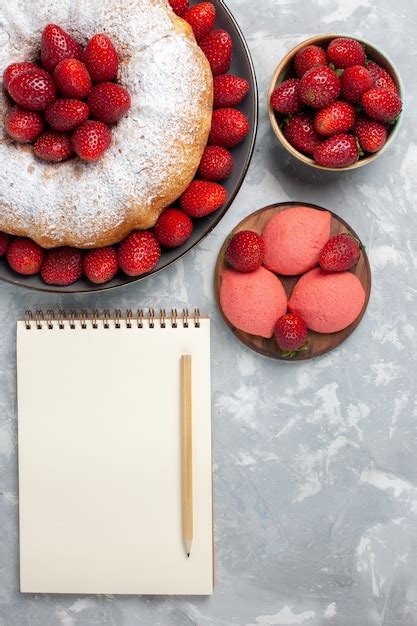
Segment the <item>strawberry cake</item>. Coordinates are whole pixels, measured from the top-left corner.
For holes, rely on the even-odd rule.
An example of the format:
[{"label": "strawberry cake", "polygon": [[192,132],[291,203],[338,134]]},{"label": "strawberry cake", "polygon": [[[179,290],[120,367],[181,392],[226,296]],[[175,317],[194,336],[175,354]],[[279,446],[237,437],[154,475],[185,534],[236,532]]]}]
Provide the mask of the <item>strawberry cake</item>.
[{"label": "strawberry cake", "polygon": [[264,265],[272,271],[284,275],[298,275],[306,272],[318,264],[320,253],[330,236],[331,213],[303,206],[298,206],[286,209],[270,219],[264,230],[263,235],[265,250]]},{"label": "strawberry cake", "polygon": [[355,274],[347,271],[337,272],[327,272],[319,268],[315,268],[303,275],[295,285],[288,303],[288,307],[291,312],[297,313],[311,330],[322,333],[331,333],[341,331],[355,321],[361,312],[365,302],[365,292],[360,281]]},{"label": "strawberry cake", "polygon": [[[28,0],[15,0],[4,5],[0,27],[0,76],[11,63],[23,61],[38,61],[39,43],[43,29],[52,19],[84,46],[94,33],[105,33],[114,43],[119,55],[118,84],[130,92],[131,108],[113,129],[110,147],[99,162],[90,163],[74,158],[56,165],[38,160],[28,146],[15,144],[5,133],[0,136],[0,229],[9,233],[29,237],[45,248],[68,245],[83,248],[101,247],[118,242],[132,230],[152,227],[163,210],[181,195],[191,182],[198,168],[210,131],[213,100],[213,80],[209,64],[203,52],[197,44],[189,24],[174,14],[166,0],[116,0],[75,2],[71,0],[44,0],[35,6]],[[0,95],[0,117],[4,118],[11,104],[2,89]]]}]

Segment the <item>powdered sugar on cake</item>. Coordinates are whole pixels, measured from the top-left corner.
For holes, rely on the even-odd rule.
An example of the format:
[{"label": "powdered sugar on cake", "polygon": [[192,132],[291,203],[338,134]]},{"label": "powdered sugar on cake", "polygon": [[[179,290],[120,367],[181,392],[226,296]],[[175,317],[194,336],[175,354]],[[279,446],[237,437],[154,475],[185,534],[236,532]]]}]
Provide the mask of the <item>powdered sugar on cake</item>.
[{"label": "powdered sugar on cake", "polygon": [[[14,145],[4,135],[0,137],[0,229],[11,222],[31,236],[40,231],[45,236],[63,239],[70,233],[83,240],[83,246],[89,246],[106,225],[108,231],[115,229],[124,221],[131,208],[139,204],[145,211],[158,195],[165,179],[182,168],[188,158],[200,120],[202,95],[207,86],[195,53],[196,43],[176,30],[170,18],[171,10],[164,0],[44,0],[35,6],[28,0],[16,0],[4,6],[0,35],[7,34],[6,44],[0,47],[0,75],[10,63],[37,57],[42,29],[50,22],[59,24],[84,45],[93,34],[103,31],[113,40],[121,58],[118,81],[128,89],[133,101],[129,114],[114,127],[112,146],[97,164],[85,163],[78,159],[55,165],[38,161],[27,147]],[[0,114],[2,118],[8,105],[3,93],[0,97]]]}]

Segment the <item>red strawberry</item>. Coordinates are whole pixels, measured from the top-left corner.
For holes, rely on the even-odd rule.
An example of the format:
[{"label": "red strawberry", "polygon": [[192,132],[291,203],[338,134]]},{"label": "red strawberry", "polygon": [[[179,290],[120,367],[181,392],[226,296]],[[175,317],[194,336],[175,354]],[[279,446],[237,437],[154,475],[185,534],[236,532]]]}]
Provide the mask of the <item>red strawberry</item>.
[{"label": "red strawberry", "polygon": [[29,275],[34,275],[40,271],[44,255],[44,251],[37,243],[30,239],[21,237],[18,237],[12,240],[7,250],[7,259],[10,266],[13,270],[20,274]]},{"label": "red strawberry", "polygon": [[48,72],[53,72],[59,62],[65,59],[80,59],[82,50],[80,45],[67,33],[61,27],[54,24],[48,24],[45,28],[42,34],[41,43],[41,63]]},{"label": "red strawberry", "polygon": [[222,108],[213,111],[211,128],[209,136],[209,143],[228,148],[234,147],[244,140],[249,130],[249,125],[246,116],[238,110],[233,108]]},{"label": "red strawberry", "polygon": [[202,2],[193,6],[187,10],[183,17],[191,26],[195,37],[198,42],[208,34],[214,28],[216,14],[214,5],[210,2]]},{"label": "red strawberry", "polygon": [[151,271],[158,263],[161,253],[160,247],[158,242],[154,235],[149,231],[134,231],[119,244],[118,257],[119,265],[124,272],[130,276],[137,276]]},{"label": "red strawberry", "polygon": [[336,38],[331,41],[327,49],[327,58],[329,62],[333,64],[336,68],[340,68],[344,69],[351,66],[358,65],[364,65],[366,57],[364,48],[362,44],[354,39],[346,38]]},{"label": "red strawberry", "polygon": [[202,179],[216,182],[217,181],[224,181],[229,177],[233,169],[233,159],[229,151],[220,146],[211,145],[205,148],[199,167],[198,172],[199,175]]},{"label": "red strawberry", "polygon": [[7,112],[5,119],[5,130],[11,138],[20,143],[32,143],[41,134],[44,128],[44,122],[41,114],[35,111],[29,111],[21,109],[18,107],[13,107]]},{"label": "red strawberry", "polygon": [[86,277],[92,282],[96,284],[101,284],[110,281],[116,274],[118,270],[118,260],[116,248],[113,246],[108,246],[106,247],[89,250],[83,260],[83,270]]},{"label": "red strawberry", "polygon": [[6,254],[10,241],[10,237],[11,236],[6,233],[2,232],[0,232],[0,257],[4,256]]},{"label": "red strawberry", "polygon": [[76,59],[65,59],[56,66],[54,73],[54,79],[58,92],[63,96],[69,98],[82,99],[88,96],[91,90],[91,79],[86,67],[82,62]]},{"label": "red strawberry", "polygon": [[300,78],[309,70],[317,66],[327,66],[327,60],[325,51],[319,46],[315,45],[309,45],[299,51],[295,56],[294,65],[297,76]]},{"label": "red strawberry", "polygon": [[330,68],[326,66],[320,66],[307,71],[301,79],[299,86],[299,96],[304,103],[314,108],[321,108],[336,100],[340,92],[340,81],[336,73]]},{"label": "red strawberry", "polygon": [[294,116],[289,120],[287,125],[283,129],[284,134],[289,143],[298,150],[307,154],[312,155],[315,148],[321,143],[322,139],[316,132],[313,125],[313,121],[310,116],[304,113],[299,114]]},{"label": "red strawberry", "polygon": [[370,73],[364,66],[356,65],[345,69],[341,78],[341,96],[350,102],[355,103],[359,101],[363,93],[370,89],[372,87],[373,81]]},{"label": "red strawberry", "polygon": [[73,150],[70,137],[66,134],[54,131],[49,131],[42,134],[37,140],[34,146],[34,154],[39,158],[46,161],[55,162],[60,162],[65,160],[72,156]]},{"label": "red strawberry", "polygon": [[117,84],[107,82],[94,86],[88,99],[88,104],[90,108],[90,114],[92,118],[107,124],[112,124],[117,122],[129,111],[131,104],[131,99],[129,94],[124,88]]},{"label": "red strawberry", "polygon": [[54,285],[65,286],[70,285],[77,281],[82,275],[82,267],[83,263],[82,254],[80,250],[66,246],[48,251],[41,269],[41,277],[45,283]]},{"label": "red strawberry", "polygon": [[111,142],[111,134],[110,130],[103,122],[88,120],[76,129],[72,138],[72,145],[74,150],[79,157],[86,161],[97,161],[109,147]]},{"label": "red strawberry", "polygon": [[14,77],[9,83],[8,89],[9,93],[15,102],[24,108],[31,110],[43,110],[55,99],[56,91],[54,83],[50,75],[44,70],[39,68],[27,71]]},{"label": "red strawberry", "polygon": [[183,193],[180,198],[180,205],[182,210],[190,217],[203,217],[215,211],[223,205],[227,198],[227,193],[224,187],[218,183],[198,180],[193,180],[187,189]]},{"label": "red strawberry", "polygon": [[336,272],[349,270],[353,268],[358,261],[360,254],[360,247],[358,241],[348,234],[340,234],[330,238],[325,245],[320,254],[319,263],[322,269],[329,272]]},{"label": "red strawberry", "polygon": [[328,136],[349,131],[354,126],[356,119],[356,114],[353,105],[342,101],[336,101],[317,111],[314,118],[314,127],[317,133],[324,136]]},{"label": "red strawberry", "polygon": [[170,5],[173,10],[178,16],[183,17],[188,8],[189,4],[189,0],[168,0]]},{"label": "red strawberry", "polygon": [[214,76],[226,73],[229,69],[231,63],[232,51],[233,46],[231,36],[224,29],[218,29],[211,32],[200,41],[200,46],[207,58],[211,67]]},{"label": "red strawberry", "polygon": [[264,257],[264,243],[262,237],[256,232],[248,230],[242,230],[232,237],[228,245],[226,252],[226,257],[229,264],[236,270],[242,272],[251,272],[257,269],[262,265]]},{"label": "red strawberry", "polygon": [[49,105],[45,112],[45,117],[50,126],[55,130],[65,132],[73,130],[78,126],[87,120],[89,113],[89,108],[86,103],[75,99],[58,99],[50,105]]},{"label": "red strawberry", "polygon": [[332,168],[344,167],[354,163],[358,160],[359,154],[359,150],[354,137],[348,134],[339,134],[331,137],[320,144],[313,152],[313,158],[319,165]]},{"label": "red strawberry", "polygon": [[387,129],[382,123],[368,118],[364,116],[358,118],[354,131],[361,147],[364,151],[372,153],[379,151],[386,142],[387,134]]},{"label": "red strawberry", "polygon": [[82,60],[86,66],[91,78],[94,83],[100,83],[114,80],[117,75],[119,62],[117,53],[110,38],[103,34],[96,34],[89,41],[83,53]]},{"label": "red strawberry", "polygon": [[167,208],[160,216],[154,228],[154,232],[157,239],[161,245],[170,248],[175,248],[180,246],[188,240],[192,233],[193,227],[192,221],[189,216],[179,209],[173,208]]},{"label": "red strawberry", "polygon": [[276,112],[287,114],[293,114],[299,112],[303,107],[303,103],[300,98],[298,92],[300,81],[294,78],[292,78],[282,82],[279,86],[275,88],[271,95],[271,105]]},{"label": "red strawberry", "polygon": [[387,70],[380,66],[376,63],[370,60],[367,65],[367,69],[370,74],[373,81],[373,86],[376,88],[388,89],[394,91],[398,93],[397,87],[392,77]]},{"label": "red strawberry", "polygon": [[278,346],[283,352],[283,356],[293,356],[299,351],[306,349],[306,343],[308,336],[308,331],[305,323],[296,313],[288,313],[280,317],[276,323],[274,330],[274,335]]},{"label": "red strawberry", "polygon": [[19,63],[15,63],[8,66],[5,70],[3,74],[3,86],[7,91],[10,82],[14,78],[19,75],[24,73],[29,70],[36,69],[40,69],[35,63],[29,62],[21,62]]},{"label": "red strawberry", "polygon": [[382,122],[394,122],[397,117],[400,113],[402,108],[402,102],[398,93],[388,89],[377,89],[373,88],[364,93],[361,99],[361,103],[366,113],[375,120]]},{"label": "red strawberry", "polygon": [[231,107],[235,106],[244,100],[249,91],[250,87],[249,83],[246,79],[230,74],[224,74],[219,76],[215,76],[213,81],[214,93],[214,108]]}]

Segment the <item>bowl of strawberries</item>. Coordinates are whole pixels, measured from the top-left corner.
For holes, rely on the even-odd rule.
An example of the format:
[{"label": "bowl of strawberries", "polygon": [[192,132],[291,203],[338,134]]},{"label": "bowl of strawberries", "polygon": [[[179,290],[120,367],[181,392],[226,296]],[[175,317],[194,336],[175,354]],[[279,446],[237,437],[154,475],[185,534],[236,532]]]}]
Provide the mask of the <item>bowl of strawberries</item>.
[{"label": "bowl of strawberries", "polygon": [[372,44],[362,39],[336,34],[326,34],[313,37],[294,47],[277,66],[269,86],[268,103],[270,121],[276,136],[284,148],[298,160],[315,168],[333,171],[354,169],[373,161],[384,152],[393,141],[398,132],[402,117],[404,94],[400,76],[392,61]]}]

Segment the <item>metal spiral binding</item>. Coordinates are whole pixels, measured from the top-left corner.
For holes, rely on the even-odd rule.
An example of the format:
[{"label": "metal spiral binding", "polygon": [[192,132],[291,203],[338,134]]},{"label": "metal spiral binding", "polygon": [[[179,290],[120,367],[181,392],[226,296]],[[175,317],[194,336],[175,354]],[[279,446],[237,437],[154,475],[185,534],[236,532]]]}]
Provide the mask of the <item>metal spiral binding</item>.
[{"label": "metal spiral binding", "polygon": [[159,321],[159,327],[163,329],[169,326],[176,329],[181,321],[184,328],[189,328],[190,324],[197,328],[201,326],[201,316],[199,308],[195,308],[190,315],[188,308],[184,308],[179,315],[175,307],[168,312],[163,308],[159,310],[159,315],[156,315],[154,308],[149,308],[146,314],[143,309],[137,309],[135,313],[130,309],[126,309],[123,316],[121,309],[114,309],[113,317],[109,309],[104,309],[101,316],[98,309],[92,309],[91,314],[83,308],[79,314],[72,308],[67,316],[65,309],[59,309],[57,316],[53,309],[48,309],[45,315],[42,309],[37,309],[34,314],[31,310],[26,310],[24,320],[26,330],[45,328],[51,330],[57,328],[61,330],[68,328],[74,330],[78,327],[84,330],[88,328],[90,321],[92,329],[97,329],[101,326],[105,329],[109,329],[112,324],[118,329],[122,328],[123,322],[127,329],[137,328],[142,330],[146,323],[148,328],[154,329]]}]

